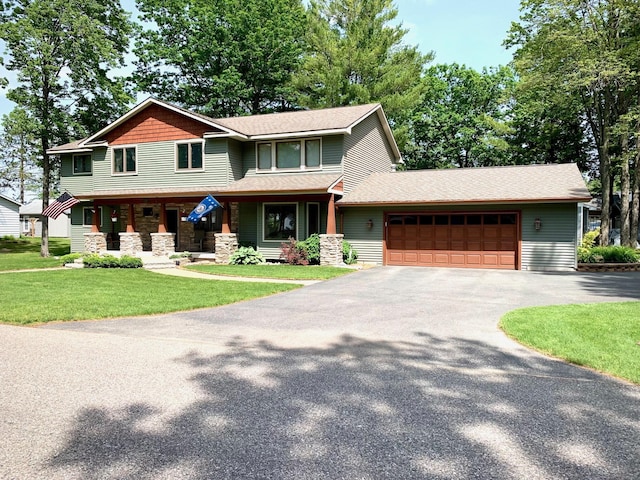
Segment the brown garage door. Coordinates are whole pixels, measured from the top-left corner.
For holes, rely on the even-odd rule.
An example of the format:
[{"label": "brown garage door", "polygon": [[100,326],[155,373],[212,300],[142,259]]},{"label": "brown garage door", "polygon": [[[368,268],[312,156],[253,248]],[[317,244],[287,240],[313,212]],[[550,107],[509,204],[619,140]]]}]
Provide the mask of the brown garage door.
[{"label": "brown garage door", "polygon": [[390,265],[402,265],[513,269],[517,269],[517,255],[519,214],[514,213],[421,213],[401,214],[389,213],[386,217],[386,245],[385,264]]}]

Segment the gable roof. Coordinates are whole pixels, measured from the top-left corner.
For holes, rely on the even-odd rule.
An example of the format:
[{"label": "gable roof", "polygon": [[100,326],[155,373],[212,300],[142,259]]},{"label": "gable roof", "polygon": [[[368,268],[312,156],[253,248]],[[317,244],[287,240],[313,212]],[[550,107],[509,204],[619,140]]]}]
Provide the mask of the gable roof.
[{"label": "gable roof", "polygon": [[133,108],[128,112],[104,128],[87,138],[74,142],[50,148],[46,153],[53,154],[91,152],[90,148],[96,146],[106,146],[105,142],[99,141],[107,134],[151,105],[157,105],[204,124],[211,128],[211,132],[204,133],[204,138],[230,137],[240,140],[261,140],[316,135],[339,134],[350,134],[353,127],[374,113],[378,116],[395,157],[399,161],[401,156],[385,115],[380,104],[373,104],[339,107],[315,110],[308,110],[215,119],[154,98],[148,98]]},{"label": "gable roof", "polygon": [[0,193],[0,198],[1,198],[18,206],[19,206],[23,205],[19,202],[11,198]]},{"label": "gable roof", "polygon": [[547,165],[536,165],[411,171],[382,173],[373,173],[336,203],[343,205],[439,204],[529,202],[579,202],[588,201],[591,197],[580,172],[575,164],[551,164]]}]

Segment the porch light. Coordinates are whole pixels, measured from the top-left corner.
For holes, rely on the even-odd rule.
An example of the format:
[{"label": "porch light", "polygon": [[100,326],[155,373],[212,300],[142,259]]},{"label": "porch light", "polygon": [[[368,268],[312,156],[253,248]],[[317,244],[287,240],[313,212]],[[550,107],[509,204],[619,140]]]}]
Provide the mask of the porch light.
[{"label": "porch light", "polygon": [[539,231],[541,229],[542,225],[541,219],[540,218],[536,218],[534,221],[534,227],[536,231]]},{"label": "porch light", "polygon": [[372,230],[373,226],[373,222],[372,219],[369,219],[366,223],[366,227],[368,230]]},{"label": "porch light", "polygon": [[187,220],[187,214],[185,210],[182,210],[181,212],[181,216],[180,218],[182,222],[186,222]]},{"label": "porch light", "polygon": [[116,210],[113,210],[111,216],[111,220],[114,224],[115,223],[118,221],[118,215]]}]

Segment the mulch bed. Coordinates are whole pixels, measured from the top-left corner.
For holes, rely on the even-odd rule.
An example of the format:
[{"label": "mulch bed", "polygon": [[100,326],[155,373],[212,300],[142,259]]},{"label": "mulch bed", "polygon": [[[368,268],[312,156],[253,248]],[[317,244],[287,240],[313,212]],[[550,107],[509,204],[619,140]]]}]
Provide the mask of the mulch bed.
[{"label": "mulch bed", "polygon": [[583,272],[635,272],[640,271],[640,263],[630,263],[626,264],[616,263],[578,263],[577,270]]}]

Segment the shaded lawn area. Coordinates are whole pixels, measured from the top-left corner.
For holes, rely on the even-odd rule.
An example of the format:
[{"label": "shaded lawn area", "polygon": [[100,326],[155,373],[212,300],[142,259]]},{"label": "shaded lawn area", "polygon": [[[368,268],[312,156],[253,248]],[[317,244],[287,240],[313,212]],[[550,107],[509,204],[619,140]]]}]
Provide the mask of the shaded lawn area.
[{"label": "shaded lawn area", "polygon": [[279,264],[263,264],[259,265],[191,265],[186,268],[203,273],[219,275],[261,278],[271,278],[297,280],[325,280],[351,273],[355,270],[349,268],[322,266],[302,266]]},{"label": "shaded lawn area", "polygon": [[59,260],[53,257],[64,255],[70,253],[70,240],[67,238],[49,238],[49,249],[51,256],[46,258],[40,256],[41,238],[22,237],[18,239],[0,239],[0,271],[40,268],[47,268],[60,266]]},{"label": "shaded lawn area", "polygon": [[119,269],[78,269],[35,272],[24,272],[0,274],[0,291],[2,295],[0,314],[0,323],[22,324],[154,314],[217,306],[292,290],[300,285],[206,280],[167,276],[140,269],[131,270]]},{"label": "shaded lawn area", "polygon": [[537,307],[516,310],[505,315],[500,322],[500,327],[512,338],[543,353],[622,378],[640,384],[640,302],[614,303]]}]

